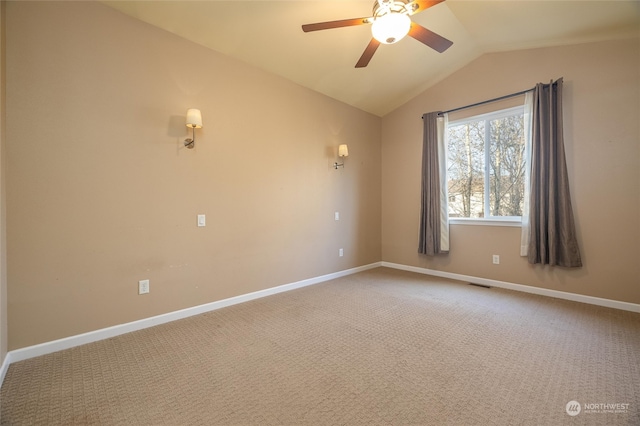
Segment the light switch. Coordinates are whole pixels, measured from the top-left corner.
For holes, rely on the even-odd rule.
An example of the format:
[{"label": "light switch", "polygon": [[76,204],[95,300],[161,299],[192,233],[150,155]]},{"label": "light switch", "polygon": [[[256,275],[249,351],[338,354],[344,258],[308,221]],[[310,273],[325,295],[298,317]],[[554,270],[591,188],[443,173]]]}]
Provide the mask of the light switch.
[{"label": "light switch", "polygon": [[202,227],[206,226],[206,218],[204,214],[201,214],[197,215],[197,223],[198,227]]},{"label": "light switch", "polygon": [[144,279],[146,280],[140,280],[139,283],[139,293],[140,295],[149,293],[150,291],[150,280],[148,279]]},{"label": "light switch", "polygon": [[334,213],[334,217],[337,222],[340,218],[340,215],[338,211],[337,211]]}]

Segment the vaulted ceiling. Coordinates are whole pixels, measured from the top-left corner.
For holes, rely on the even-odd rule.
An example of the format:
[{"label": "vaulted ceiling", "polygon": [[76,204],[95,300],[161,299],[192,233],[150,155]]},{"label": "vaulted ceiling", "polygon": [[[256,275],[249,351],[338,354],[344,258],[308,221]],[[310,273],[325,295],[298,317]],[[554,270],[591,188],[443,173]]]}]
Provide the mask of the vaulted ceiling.
[{"label": "vaulted ceiling", "polygon": [[366,68],[354,68],[355,64],[371,39],[370,24],[305,33],[301,29],[301,24],[371,16],[374,0],[361,1],[339,0],[307,1],[216,1],[108,1],[104,3],[129,15],[202,45],[288,79],[299,84],[378,116],[383,116],[445,77],[485,53],[626,38],[640,36],[640,1],[609,0],[595,1],[566,0],[447,0],[411,17],[413,21],[453,41],[454,45],[443,53],[438,53],[414,39],[406,37],[394,45],[381,45]]}]

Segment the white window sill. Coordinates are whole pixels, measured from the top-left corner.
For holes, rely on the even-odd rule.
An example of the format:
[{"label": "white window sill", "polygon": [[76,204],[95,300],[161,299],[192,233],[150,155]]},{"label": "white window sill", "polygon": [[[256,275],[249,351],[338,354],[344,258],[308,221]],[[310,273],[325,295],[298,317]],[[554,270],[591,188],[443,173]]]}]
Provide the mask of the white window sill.
[{"label": "white window sill", "polygon": [[506,218],[493,218],[489,219],[485,218],[481,219],[471,218],[450,218],[449,223],[453,225],[463,225],[486,226],[493,226],[516,227],[521,227],[521,219],[518,217],[510,218],[504,217]]}]

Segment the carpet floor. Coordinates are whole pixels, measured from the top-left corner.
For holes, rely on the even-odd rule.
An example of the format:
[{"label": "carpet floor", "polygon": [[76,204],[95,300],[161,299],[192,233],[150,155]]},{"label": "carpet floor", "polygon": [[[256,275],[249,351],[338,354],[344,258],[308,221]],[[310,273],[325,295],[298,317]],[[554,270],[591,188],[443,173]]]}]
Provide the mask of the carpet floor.
[{"label": "carpet floor", "polygon": [[382,267],[353,275],[12,364],[0,392],[0,425],[565,425],[640,425],[640,314],[500,289],[490,289]]}]

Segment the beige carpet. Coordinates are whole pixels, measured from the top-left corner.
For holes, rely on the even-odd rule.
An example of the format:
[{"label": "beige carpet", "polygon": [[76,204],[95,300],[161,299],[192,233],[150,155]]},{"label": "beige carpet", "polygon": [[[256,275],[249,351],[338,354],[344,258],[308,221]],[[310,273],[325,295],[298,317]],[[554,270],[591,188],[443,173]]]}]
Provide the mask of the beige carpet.
[{"label": "beige carpet", "polygon": [[[373,270],[18,363],[10,365],[0,394],[1,425],[488,425],[640,425],[640,314],[497,289],[486,289],[406,272],[380,268]],[[566,406],[572,399],[580,403],[581,411],[576,417],[567,415]]]}]

